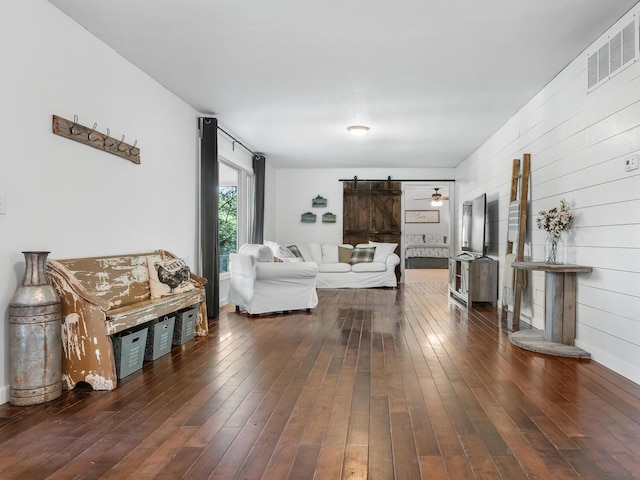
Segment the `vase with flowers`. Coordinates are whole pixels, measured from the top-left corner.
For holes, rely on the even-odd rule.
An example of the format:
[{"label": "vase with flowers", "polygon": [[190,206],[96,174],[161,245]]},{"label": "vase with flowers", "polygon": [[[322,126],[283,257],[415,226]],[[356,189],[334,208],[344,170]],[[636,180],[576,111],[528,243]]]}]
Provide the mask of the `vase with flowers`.
[{"label": "vase with flowers", "polygon": [[547,211],[540,211],[536,220],[538,228],[548,232],[548,236],[545,243],[545,259],[546,263],[553,264],[563,263],[560,254],[561,236],[564,231],[568,229],[573,217],[571,210],[567,201],[562,199],[559,207],[555,207]]}]

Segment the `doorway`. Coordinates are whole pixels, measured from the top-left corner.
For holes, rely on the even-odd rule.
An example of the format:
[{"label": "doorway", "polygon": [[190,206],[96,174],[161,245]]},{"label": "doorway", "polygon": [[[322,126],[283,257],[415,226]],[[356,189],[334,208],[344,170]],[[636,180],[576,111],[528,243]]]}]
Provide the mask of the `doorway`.
[{"label": "doorway", "polygon": [[454,198],[454,181],[426,181],[424,182],[403,182],[403,212],[401,262],[403,277],[405,283],[441,281],[446,283],[448,279],[448,258],[453,255],[453,235],[455,218],[453,212]]}]

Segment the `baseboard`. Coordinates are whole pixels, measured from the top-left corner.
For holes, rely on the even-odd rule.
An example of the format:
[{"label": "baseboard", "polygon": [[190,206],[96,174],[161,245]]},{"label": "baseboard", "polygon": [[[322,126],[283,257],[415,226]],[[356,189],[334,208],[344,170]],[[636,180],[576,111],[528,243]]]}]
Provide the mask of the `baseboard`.
[{"label": "baseboard", "polygon": [[8,385],[1,388],[0,389],[0,404],[4,404],[9,402],[10,394],[10,386]]},{"label": "baseboard", "polygon": [[591,353],[591,358],[602,365],[631,381],[640,384],[640,368],[630,364],[586,342],[575,339],[575,345]]}]

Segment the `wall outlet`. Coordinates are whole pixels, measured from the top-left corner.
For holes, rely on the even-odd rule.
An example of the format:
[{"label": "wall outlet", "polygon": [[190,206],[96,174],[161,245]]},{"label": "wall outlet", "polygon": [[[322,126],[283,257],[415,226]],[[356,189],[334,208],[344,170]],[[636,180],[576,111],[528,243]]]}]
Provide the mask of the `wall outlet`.
[{"label": "wall outlet", "polygon": [[638,169],[639,167],[639,156],[640,155],[636,154],[625,159],[625,171],[627,172]]},{"label": "wall outlet", "polygon": [[0,193],[0,215],[5,215],[6,213],[6,194],[2,193]]}]

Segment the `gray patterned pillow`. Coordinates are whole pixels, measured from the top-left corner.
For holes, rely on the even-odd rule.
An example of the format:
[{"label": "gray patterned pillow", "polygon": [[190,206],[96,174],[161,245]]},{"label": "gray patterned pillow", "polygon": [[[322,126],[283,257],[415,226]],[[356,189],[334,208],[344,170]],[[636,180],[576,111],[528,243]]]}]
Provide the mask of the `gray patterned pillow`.
[{"label": "gray patterned pillow", "polygon": [[352,265],[359,263],[368,263],[372,262],[375,254],[376,247],[355,247],[352,252],[349,263]]},{"label": "gray patterned pillow", "polygon": [[283,246],[278,246],[278,257],[281,258],[296,258],[296,256],[292,251],[287,248]]}]

